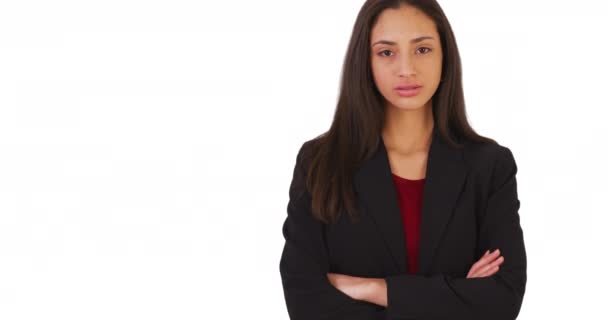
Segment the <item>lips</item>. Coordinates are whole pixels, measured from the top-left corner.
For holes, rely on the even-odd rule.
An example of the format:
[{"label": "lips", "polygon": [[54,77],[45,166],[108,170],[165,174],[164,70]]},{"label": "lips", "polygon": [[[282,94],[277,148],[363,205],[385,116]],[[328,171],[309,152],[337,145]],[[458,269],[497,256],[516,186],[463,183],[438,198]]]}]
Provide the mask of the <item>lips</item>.
[{"label": "lips", "polygon": [[[420,85],[413,84],[411,85],[403,85],[397,86],[395,90],[398,95],[402,97],[412,97],[416,96],[421,92],[422,88]],[[404,88],[405,89],[400,89],[400,88]]]},{"label": "lips", "polygon": [[421,87],[421,85],[417,84],[403,84],[395,87],[396,90],[408,90],[415,89]]}]

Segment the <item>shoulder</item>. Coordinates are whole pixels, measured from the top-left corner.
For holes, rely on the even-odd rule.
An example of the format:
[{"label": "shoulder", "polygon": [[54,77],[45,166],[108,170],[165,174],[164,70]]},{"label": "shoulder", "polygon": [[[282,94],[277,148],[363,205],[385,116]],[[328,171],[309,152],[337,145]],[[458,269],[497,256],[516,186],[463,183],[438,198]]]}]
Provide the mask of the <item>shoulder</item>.
[{"label": "shoulder", "polygon": [[514,177],[517,172],[517,164],[513,153],[509,147],[497,142],[465,142],[463,152],[463,156],[469,168],[474,175],[480,177],[485,178],[491,185],[496,186],[502,183],[506,180]]},{"label": "shoulder", "polygon": [[318,145],[319,137],[316,138],[305,140],[301,142],[295,157],[295,165],[293,166],[292,177],[290,188],[290,196],[293,198],[298,198],[302,195],[307,193],[306,182],[311,160]]},{"label": "shoulder", "polygon": [[318,136],[311,139],[305,140],[301,143],[296,156],[296,168],[303,172],[307,172],[311,161],[317,151],[322,137]]},{"label": "shoulder", "polygon": [[499,161],[505,161],[512,160],[513,154],[510,148],[497,142],[464,142],[464,159],[471,165],[481,165],[491,163],[495,163]]}]

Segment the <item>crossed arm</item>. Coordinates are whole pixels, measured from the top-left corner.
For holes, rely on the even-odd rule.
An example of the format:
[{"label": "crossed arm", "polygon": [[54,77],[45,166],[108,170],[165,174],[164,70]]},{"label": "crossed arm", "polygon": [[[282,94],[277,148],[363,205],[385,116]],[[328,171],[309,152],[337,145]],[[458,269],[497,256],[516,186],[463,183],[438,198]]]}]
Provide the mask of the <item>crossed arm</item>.
[{"label": "crossed arm", "polygon": [[526,279],[526,255],[522,230],[520,226],[518,210],[520,204],[517,194],[516,177],[517,167],[511,151],[505,147],[501,147],[501,154],[497,159],[491,192],[479,236],[479,243],[481,248],[499,248],[504,258],[504,265],[494,274],[485,277],[457,278],[442,274],[427,276],[405,274],[389,276],[385,278],[360,278],[329,273],[328,258],[323,241],[321,225],[309,214],[310,197],[304,188],[304,171],[301,166],[300,152],[297,158],[290,190],[290,199],[288,205],[288,215],[283,226],[285,245],[281,258],[280,269],[287,308],[291,319],[355,319],[366,320],[383,318],[394,319],[515,319],[519,313],[525,291]]},{"label": "crossed arm", "polygon": [[[330,283],[339,290],[354,299],[370,302],[384,307],[388,307],[387,286],[386,278],[369,278],[352,276],[344,274],[328,273],[327,275]],[[503,256],[499,256],[501,250],[497,249],[491,253],[489,250],[473,265],[468,273],[467,278],[478,278],[490,276],[494,274],[498,271],[499,267],[504,261]]]}]

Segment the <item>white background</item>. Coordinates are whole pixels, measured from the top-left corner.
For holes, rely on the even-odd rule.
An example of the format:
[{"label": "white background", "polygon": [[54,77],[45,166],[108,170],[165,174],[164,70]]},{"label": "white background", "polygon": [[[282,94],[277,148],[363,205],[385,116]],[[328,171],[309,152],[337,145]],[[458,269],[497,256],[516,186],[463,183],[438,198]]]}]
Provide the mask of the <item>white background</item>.
[{"label": "white background", "polygon": [[[289,184],[300,144],[328,129],[336,103],[340,69],[354,21],[363,1],[121,1],[0,1],[0,319],[287,319],[279,271]],[[521,221],[528,253],[528,284],[519,319],[606,319],[605,298],[607,188],[606,157],[606,31],[608,27],[602,1],[445,1],[440,1],[454,29],[462,57],[468,118],[476,130],[510,148],[517,162]]]}]

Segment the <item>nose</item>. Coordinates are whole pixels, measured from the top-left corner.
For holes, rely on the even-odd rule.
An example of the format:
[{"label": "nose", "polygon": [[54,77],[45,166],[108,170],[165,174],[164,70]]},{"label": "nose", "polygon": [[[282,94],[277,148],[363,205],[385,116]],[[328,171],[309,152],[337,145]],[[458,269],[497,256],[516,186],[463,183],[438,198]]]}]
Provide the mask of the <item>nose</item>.
[{"label": "nose", "polygon": [[399,60],[397,68],[398,76],[403,77],[407,77],[416,74],[416,70],[414,61],[411,57],[407,57]]}]

